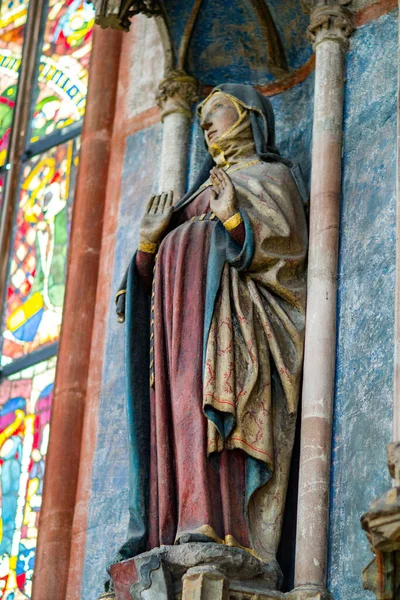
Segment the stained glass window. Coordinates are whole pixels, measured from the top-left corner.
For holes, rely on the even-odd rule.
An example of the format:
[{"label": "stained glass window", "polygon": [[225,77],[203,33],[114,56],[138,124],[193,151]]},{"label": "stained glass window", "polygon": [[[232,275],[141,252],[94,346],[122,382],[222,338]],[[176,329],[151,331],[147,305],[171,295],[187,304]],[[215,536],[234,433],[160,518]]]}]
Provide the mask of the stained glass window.
[{"label": "stained glass window", "polygon": [[64,295],[67,246],[77,159],[78,140],[72,140],[34,157],[24,166],[12,253],[3,330],[2,365],[6,364],[50,342],[57,340],[60,330]]},{"label": "stained glass window", "polygon": [[7,150],[9,141],[16,98],[18,79],[21,61],[24,31],[27,15],[28,4],[27,0],[10,0],[12,1],[1,2],[0,13],[0,167],[5,164],[7,156]]},{"label": "stained glass window", "polygon": [[38,92],[33,115],[31,142],[37,141],[57,130],[63,129],[80,121],[83,117],[85,111],[88,75],[88,68],[92,37],[92,30],[95,15],[93,5],[89,4],[83,0],[50,0],[42,53],[39,70]]},{"label": "stained glass window", "polygon": [[[15,196],[14,225],[8,240],[10,250],[5,303],[0,309],[0,600],[19,600],[31,598],[32,583],[49,431],[51,402],[56,363],[57,341],[60,333],[65,286],[67,254],[80,142],[79,136],[85,109],[94,12],[93,6],[84,0],[47,0],[42,14],[27,0],[0,1],[0,211],[3,186],[7,189],[7,162],[19,163],[19,187]],[[42,36],[38,44],[35,83],[28,87],[31,121],[25,140],[24,156],[7,156],[15,105],[18,100],[18,79],[23,58],[24,30],[37,25],[41,24]]]},{"label": "stained glass window", "polygon": [[[49,435],[50,412],[56,360],[53,358],[22,371],[0,384],[0,559],[0,598],[30,598],[38,530],[39,513],[42,501],[44,471]],[[24,596],[17,595],[18,589]]]}]

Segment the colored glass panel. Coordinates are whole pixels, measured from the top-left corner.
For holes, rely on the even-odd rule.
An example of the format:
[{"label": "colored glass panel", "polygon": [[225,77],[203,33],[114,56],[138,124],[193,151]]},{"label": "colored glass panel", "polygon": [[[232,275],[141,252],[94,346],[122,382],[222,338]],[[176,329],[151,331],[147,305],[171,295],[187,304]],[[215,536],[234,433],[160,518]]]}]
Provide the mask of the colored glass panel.
[{"label": "colored glass panel", "polygon": [[78,140],[72,140],[34,157],[24,167],[9,274],[3,333],[2,365],[6,364],[46,344],[57,340],[61,324],[64,293],[67,250],[77,160]]},{"label": "colored glass panel", "polygon": [[18,78],[21,62],[24,30],[24,26],[27,18],[28,0],[10,0],[5,2],[1,2],[0,13],[0,166],[4,165],[6,161],[17,91]]},{"label": "colored glass panel", "polygon": [[84,0],[50,0],[39,71],[38,92],[33,115],[31,141],[35,142],[50,134],[79,122],[83,118],[86,102],[89,59],[92,40],[92,31],[95,14],[93,6]]},{"label": "colored glass panel", "polygon": [[0,581],[0,600],[30,598],[37,540],[39,515],[42,502],[43,481],[49,434],[50,413],[56,360],[56,358],[37,364],[14,375],[0,384]]}]

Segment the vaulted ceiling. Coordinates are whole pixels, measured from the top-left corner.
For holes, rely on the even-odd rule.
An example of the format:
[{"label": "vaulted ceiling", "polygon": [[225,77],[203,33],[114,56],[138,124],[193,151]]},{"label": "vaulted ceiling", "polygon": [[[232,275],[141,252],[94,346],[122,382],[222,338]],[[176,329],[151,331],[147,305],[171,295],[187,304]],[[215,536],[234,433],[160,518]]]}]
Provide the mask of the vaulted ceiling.
[{"label": "vaulted ceiling", "polygon": [[306,30],[310,19],[303,9],[299,0],[210,0],[164,0],[165,13],[176,58],[181,57],[181,66],[199,79],[201,83],[211,85],[221,81],[237,80],[260,85],[285,76],[302,66],[308,59],[313,51],[306,37]]}]

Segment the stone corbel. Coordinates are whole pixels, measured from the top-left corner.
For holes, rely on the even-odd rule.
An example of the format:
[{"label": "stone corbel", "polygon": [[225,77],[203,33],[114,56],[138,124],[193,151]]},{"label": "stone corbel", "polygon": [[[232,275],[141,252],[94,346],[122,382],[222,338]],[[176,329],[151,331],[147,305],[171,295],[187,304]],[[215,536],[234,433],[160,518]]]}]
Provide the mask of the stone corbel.
[{"label": "stone corbel", "polygon": [[130,19],[137,14],[142,13],[148,17],[159,16],[162,12],[162,8],[160,0],[92,0],[96,13],[96,23],[103,28],[109,27],[118,30],[129,31],[130,25]]},{"label": "stone corbel", "polygon": [[398,483],[400,479],[400,443],[391,443],[388,447],[388,463],[389,471],[394,481],[393,487],[382,496],[371,504],[370,510],[361,517],[361,524],[366,533],[375,557],[363,571],[363,584],[364,588],[375,593],[377,600],[396,600],[399,596],[400,588],[400,487]]},{"label": "stone corbel", "polygon": [[157,97],[157,104],[161,110],[162,122],[169,115],[175,113],[180,113],[186,115],[190,120],[191,116],[191,108],[194,102],[198,101],[199,97],[199,86],[197,80],[193,77],[189,76],[185,71],[178,69],[170,70],[167,76],[161,82],[159,86],[159,93]]}]

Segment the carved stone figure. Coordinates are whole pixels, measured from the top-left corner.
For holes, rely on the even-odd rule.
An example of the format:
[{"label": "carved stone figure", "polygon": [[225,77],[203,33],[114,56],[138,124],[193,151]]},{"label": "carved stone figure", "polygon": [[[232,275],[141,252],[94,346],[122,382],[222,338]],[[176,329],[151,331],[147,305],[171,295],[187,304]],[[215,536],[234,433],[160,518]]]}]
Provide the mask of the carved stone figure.
[{"label": "carved stone figure", "polygon": [[279,542],[289,473],[301,379],[305,318],[307,230],[301,196],[302,182],[291,162],[281,157],[276,147],[273,110],[269,100],[248,85],[226,84],[216,87],[197,110],[209,152],[194,185],[184,197],[175,202],[171,192],[156,195],[149,199],[140,227],[140,242],[117,296],[117,314],[126,327],[126,369],[131,468],[129,541],[122,547],[116,560],[123,560],[159,546],[176,544],[213,543],[244,549],[264,561],[274,563]]}]

